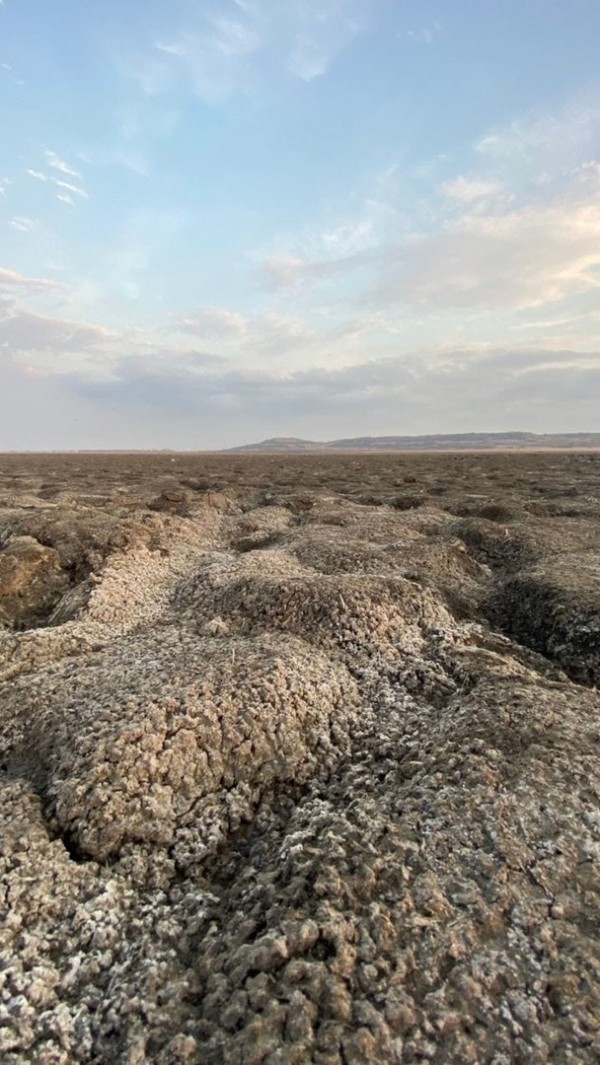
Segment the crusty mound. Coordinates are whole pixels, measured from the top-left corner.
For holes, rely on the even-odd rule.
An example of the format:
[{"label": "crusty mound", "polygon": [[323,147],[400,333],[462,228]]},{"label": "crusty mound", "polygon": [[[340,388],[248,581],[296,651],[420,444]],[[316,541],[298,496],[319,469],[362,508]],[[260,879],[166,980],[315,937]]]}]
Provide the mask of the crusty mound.
[{"label": "crusty mound", "polygon": [[203,844],[202,799],[240,794],[239,804],[250,812],[264,789],[278,780],[309,778],[317,756],[324,759],[339,743],[346,746],[358,693],[346,670],[299,640],[272,639],[198,638],[171,628],[150,635],[134,637],[67,665],[13,684],[0,695],[19,729],[9,755],[14,765],[32,761],[51,816],[82,853],[101,861],[131,842],[162,846],[172,845],[179,828],[193,825],[199,851]]},{"label": "crusty mound", "polygon": [[246,553],[238,559],[209,559],[196,574],[183,582],[176,595],[177,606],[191,619],[202,625],[213,615],[225,619],[230,629],[242,633],[277,631],[298,635],[323,648],[355,651],[411,653],[421,651],[428,629],[438,627],[454,628],[454,621],[438,597],[417,582],[396,575],[317,574],[295,560],[285,551],[275,549]]}]

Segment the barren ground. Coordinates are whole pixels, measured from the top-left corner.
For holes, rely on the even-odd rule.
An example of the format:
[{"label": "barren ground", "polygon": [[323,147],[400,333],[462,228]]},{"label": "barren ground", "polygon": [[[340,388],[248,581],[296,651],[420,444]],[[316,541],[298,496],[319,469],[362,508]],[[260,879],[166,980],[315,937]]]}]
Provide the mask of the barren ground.
[{"label": "barren ground", "polygon": [[13,455],[0,457],[0,1060],[7,1065],[91,1063],[222,1065],[349,1065],[419,1062],[501,1065],[600,1061],[600,453],[505,454],[189,455]]}]

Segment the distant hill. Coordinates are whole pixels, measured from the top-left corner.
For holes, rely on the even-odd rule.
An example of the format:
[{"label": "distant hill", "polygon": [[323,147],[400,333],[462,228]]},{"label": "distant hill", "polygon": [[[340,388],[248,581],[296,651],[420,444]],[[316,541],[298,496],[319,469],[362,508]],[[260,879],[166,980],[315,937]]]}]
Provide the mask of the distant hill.
[{"label": "distant hill", "polygon": [[230,448],[228,452],[286,453],[320,451],[382,451],[397,450],[401,451],[420,450],[430,451],[461,450],[509,450],[600,448],[600,433],[542,434],[522,432],[472,433],[408,436],[359,437],[322,442],[290,437],[278,437],[251,444]]}]

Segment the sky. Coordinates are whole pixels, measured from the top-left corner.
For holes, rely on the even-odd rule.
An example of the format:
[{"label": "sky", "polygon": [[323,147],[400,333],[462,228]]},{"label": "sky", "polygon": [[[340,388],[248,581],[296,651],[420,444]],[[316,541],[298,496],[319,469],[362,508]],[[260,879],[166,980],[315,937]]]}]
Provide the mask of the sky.
[{"label": "sky", "polygon": [[326,440],[351,436],[517,430],[544,432],[600,431],[600,4],[595,0],[165,0],[0,0],[0,450],[94,448],[220,448],[280,435]]}]

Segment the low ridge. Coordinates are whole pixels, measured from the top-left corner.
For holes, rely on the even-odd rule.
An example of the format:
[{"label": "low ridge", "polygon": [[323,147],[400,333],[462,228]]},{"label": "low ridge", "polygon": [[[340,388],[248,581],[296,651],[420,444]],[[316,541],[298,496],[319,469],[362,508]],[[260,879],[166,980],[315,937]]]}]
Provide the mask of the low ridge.
[{"label": "low ridge", "polygon": [[291,437],[274,437],[255,443],[224,449],[228,452],[265,452],[288,453],[296,451],[329,451],[364,450],[368,451],[405,450],[422,450],[443,451],[462,450],[539,449],[553,448],[560,449],[578,449],[600,448],[600,433],[539,434],[528,432],[511,432],[483,433],[471,432],[467,433],[408,436],[372,436],[339,439],[331,441],[314,441]]}]

